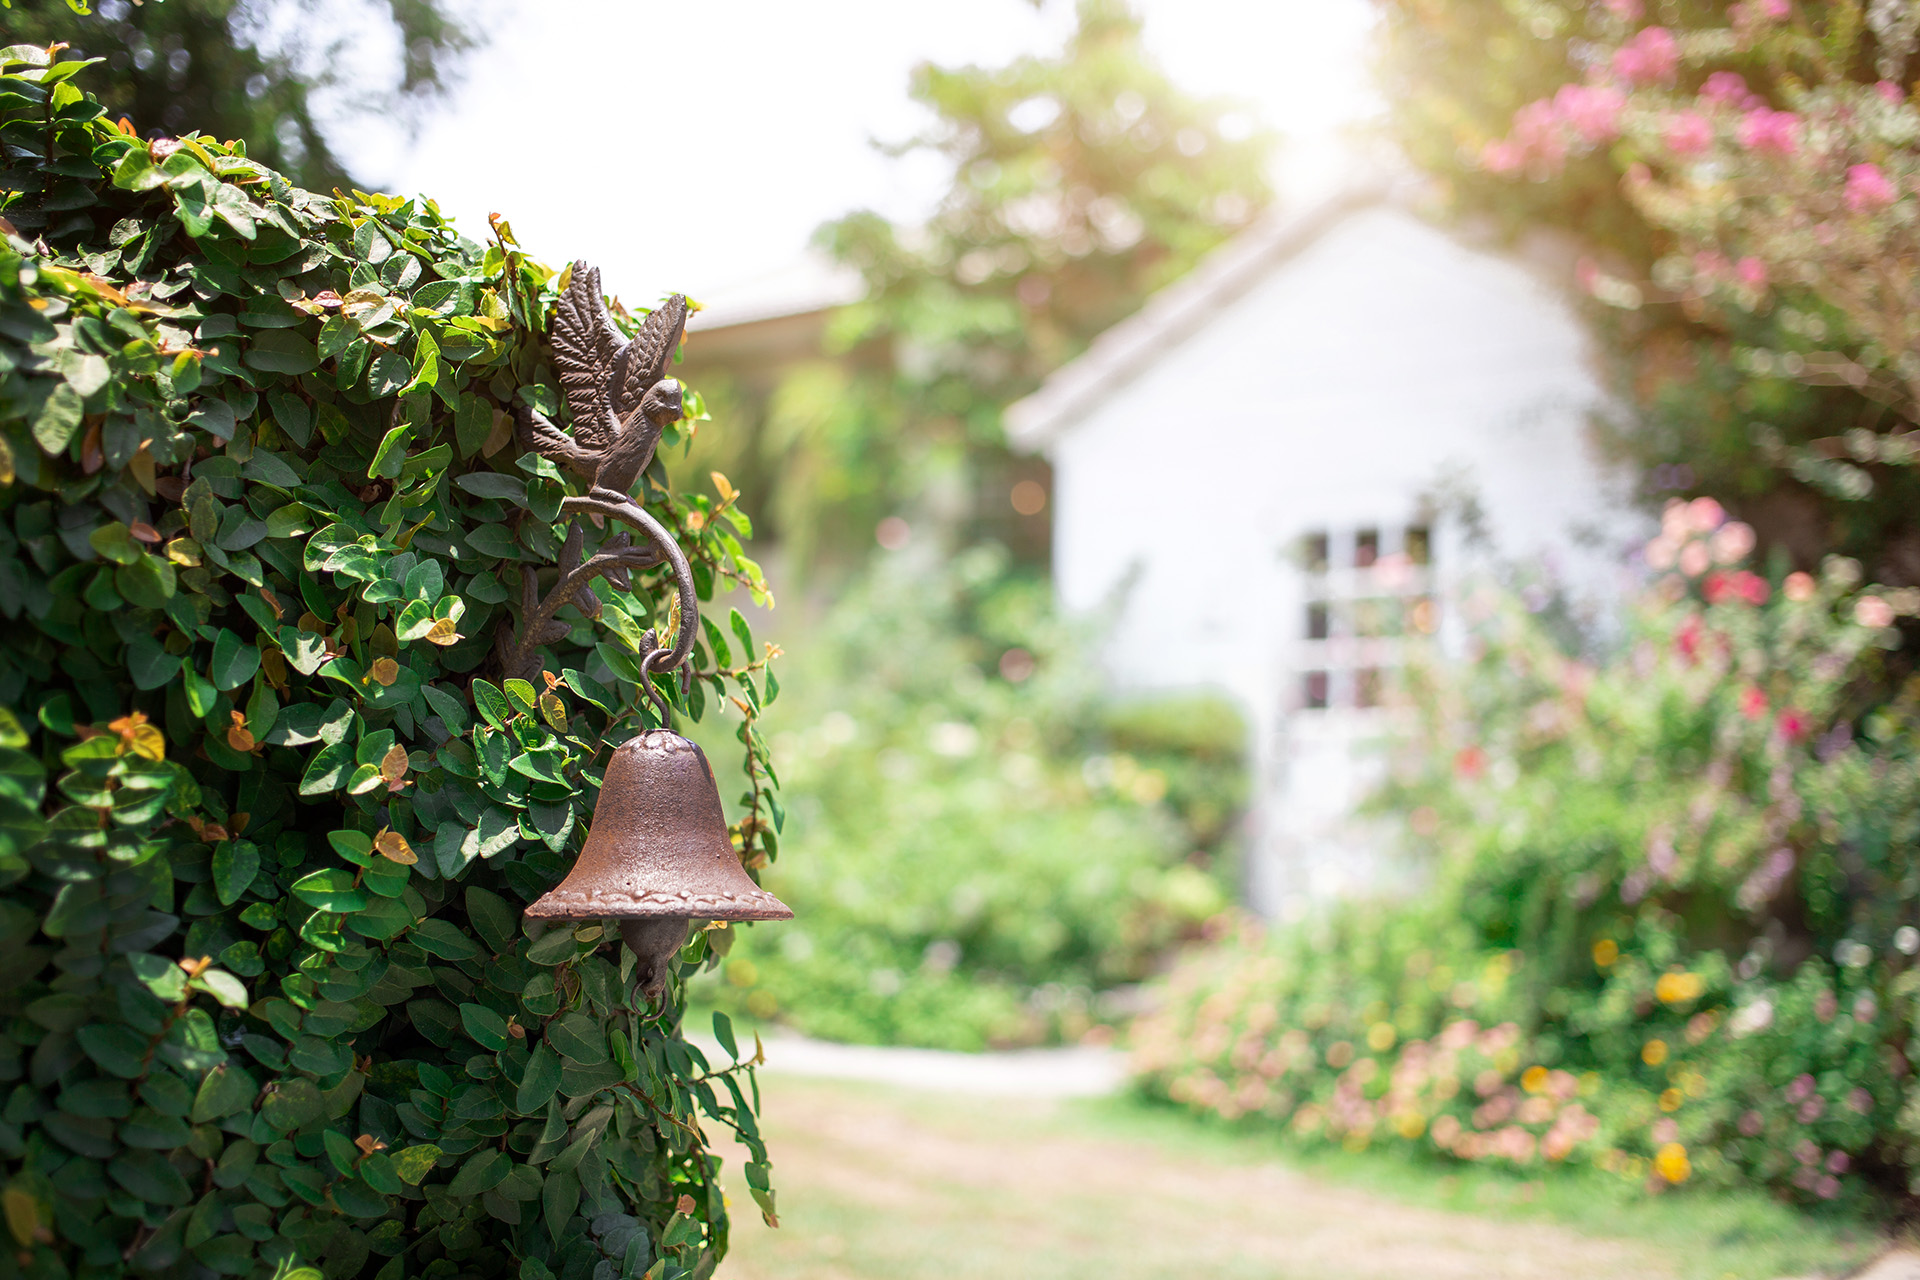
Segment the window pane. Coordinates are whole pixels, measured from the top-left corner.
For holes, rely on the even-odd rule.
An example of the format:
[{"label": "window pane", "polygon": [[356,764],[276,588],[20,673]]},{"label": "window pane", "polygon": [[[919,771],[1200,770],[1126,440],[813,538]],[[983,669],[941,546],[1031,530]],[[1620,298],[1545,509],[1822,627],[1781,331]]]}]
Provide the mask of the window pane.
[{"label": "window pane", "polygon": [[1323,532],[1315,532],[1303,536],[1301,544],[1301,556],[1304,568],[1311,573],[1324,573],[1328,567],[1330,544],[1329,534]]},{"label": "window pane", "polygon": [[1326,602],[1314,602],[1307,605],[1306,638],[1313,640],[1323,640],[1329,637],[1329,608]]},{"label": "window pane", "polygon": [[1410,526],[1405,533],[1405,551],[1410,562],[1416,565],[1430,565],[1432,556],[1431,533],[1429,526]]},{"label": "window pane", "polygon": [[1304,689],[1305,707],[1312,709],[1323,709],[1329,707],[1329,696],[1330,684],[1329,673],[1325,671],[1307,671],[1304,678]]},{"label": "window pane", "polygon": [[1382,672],[1376,668],[1363,668],[1355,671],[1355,705],[1361,707],[1375,707],[1381,704]]},{"label": "window pane", "polygon": [[1379,559],[1380,537],[1378,529],[1361,529],[1356,535],[1354,557],[1355,568],[1369,568]]}]

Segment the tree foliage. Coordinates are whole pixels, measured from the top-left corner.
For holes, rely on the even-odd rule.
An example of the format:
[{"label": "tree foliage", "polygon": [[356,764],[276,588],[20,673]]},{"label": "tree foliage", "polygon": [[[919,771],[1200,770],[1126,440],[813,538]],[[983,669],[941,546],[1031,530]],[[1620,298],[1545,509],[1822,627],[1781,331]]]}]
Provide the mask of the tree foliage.
[{"label": "tree foliage", "polygon": [[[574,536],[591,551],[613,532],[558,519],[569,486],[548,462],[512,446],[515,405],[559,413],[561,399],[541,334],[564,276],[525,258],[502,222],[484,247],[456,233],[430,201],[305,192],[233,144],[194,134],[149,144],[73,86],[85,63],[39,47],[0,50],[0,138],[24,182],[0,196],[0,831],[0,1067],[6,1220],[26,1275],[270,1275],[291,1261],[334,1276],[704,1276],[726,1250],[729,1218],[703,1122],[735,1129],[751,1151],[746,1181],[769,1217],[774,1205],[749,1093],[753,1061],[715,1024],[730,1061],[713,1066],[679,1036],[679,983],[657,1008],[631,982],[632,959],[599,926],[536,928],[520,911],[561,879],[583,839],[607,751],[651,722],[637,654],[683,625],[658,570],[635,569],[591,617],[567,605],[537,681],[501,677],[494,655]],[[757,716],[779,687],[738,612],[724,630],[703,619],[689,692],[663,677],[654,686],[688,720],[727,710],[745,752],[739,855],[752,867],[775,855],[782,817]],[[703,598],[724,580],[764,593],[730,485],[716,476],[717,496],[674,489],[657,457],[641,495],[688,549]],[[728,931],[701,933],[682,954],[679,977],[727,949]]]},{"label": "tree foliage", "polygon": [[[355,27],[344,35],[328,19],[328,0],[155,0],[146,4],[124,0],[10,0],[0,11],[0,43],[65,41],[71,58],[102,57],[110,75],[96,76],[89,87],[112,117],[131,119],[144,136],[171,135],[194,129],[218,138],[246,138],[253,158],[311,189],[326,191],[351,182],[351,161],[335,154],[315,119],[315,96],[350,76],[354,111],[364,116],[399,114],[444,90],[460,56],[472,46],[476,35],[456,19],[445,0],[391,0],[354,9]],[[369,56],[348,57],[350,37],[361,47],[376,44],[383,35],[398,49],[398,65],[384,84]]]},{"label": "tree foliage", "polygon": [[721,401],[730,417],[753,423],[745,458],[727,463],[765,489],[774,534],[796,549],[815,537],[842,553],[868,545],[876,520],[909,507],[971,535],[1005,534],[1008,462],[999,426],[999,411],[1246,223],[1268,198],[1262,168],[1268,141],[1228,104],[1196,101],[1166,79],[1141,48],[1139,21],[1117,0],[1082,0],[1076,32],[1057,56],[1021,58],[1004,67],[919,68],[910,92],[935,117],[928,131],[889,150],[935,152],[953,169],[952,185],[929,221],[909,229],[862,210],[821,228],[818,240],[836,260],[860,271],[867,296],[838,315],[830,341],[832,360],[799,370],[762,405]]}]

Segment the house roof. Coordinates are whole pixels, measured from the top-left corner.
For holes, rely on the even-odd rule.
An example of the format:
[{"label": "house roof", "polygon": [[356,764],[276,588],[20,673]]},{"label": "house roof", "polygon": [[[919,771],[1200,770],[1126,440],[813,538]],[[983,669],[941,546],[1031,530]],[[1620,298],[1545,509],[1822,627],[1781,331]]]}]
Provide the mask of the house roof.
[{"label": "house roof", "polygon": [[1343,219],[1364,208],[1387,201],[1391,188],[1384,182],[1370,180],[1294,210],[1270,214],[1203,259],[1191,272],[1154,294],[1138,312],[1102,333],[1083,354],[1056,370],[1037,391],[1008,407],[1003,418],[1010,441],[1022,449],[1042,451],[1182,340],[1197,332],[1226,305],[1249,291],[1281,263],[1297,255]]},{"label": "house roof", "polygon": [[780,268],[696,296],[701,308],[689,319],[688,328],[693,332],[719,330],[777,319],[826,311],[861,300],[865,285],[857,272],[811,249]]}]

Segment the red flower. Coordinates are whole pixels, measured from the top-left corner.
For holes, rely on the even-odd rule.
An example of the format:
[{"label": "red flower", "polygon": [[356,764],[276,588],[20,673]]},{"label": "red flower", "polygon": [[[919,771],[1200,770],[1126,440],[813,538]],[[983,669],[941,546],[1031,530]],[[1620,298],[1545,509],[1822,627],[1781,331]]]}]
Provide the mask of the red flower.
[{"label": "red flower", "polygon": [[1456,755],[1454,763],[1456,774],[1463,779],[1471,781],[1477,778],[1484,772],[1486,765],[1486,756],[1484,751],[1476,746],[1469,746],[1459,751]]},{"label": "red flower", "polygon": [[1789,708],[1782,711],[1777,722],[1780,732],[1788,741],[1797,743],[1806,739],[1810,734],[1812,726],[1810,717],[1806,713],[1796,709]]},{"label": "red flower", "polygon": [[1768,701],[1764,693],[1756,687],[1749,687],[1741,696],[1741,712],[1747,719],[1757,720],[1764,716],[1768,708]]},{"label": "red flower", "polygon": [[1704,629],[1698,617],[1689,617],[1676,632],[1675,646],[1683,658],[1691,663],[1697,659],[1701,643],[1704,636]]}]

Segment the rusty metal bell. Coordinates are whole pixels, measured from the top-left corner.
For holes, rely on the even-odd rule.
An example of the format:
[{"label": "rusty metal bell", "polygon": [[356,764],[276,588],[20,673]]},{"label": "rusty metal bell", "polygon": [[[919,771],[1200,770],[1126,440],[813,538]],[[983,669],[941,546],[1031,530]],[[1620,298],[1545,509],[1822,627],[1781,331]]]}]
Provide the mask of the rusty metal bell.
[{"label": "rusty metal bell", "polygon": [[747,876],[729,837],[713,771],[700,746],[669,730],[657,729],[633,738],[615,750],[605,773],[589,833],[576,864],[562,883],[526,909],[528,918],[619,921],[623,937],[641,962],[641,983],[651,996],[660,996],[672,956],[684,944],[690,920],[791,920],[793,911]]}]

